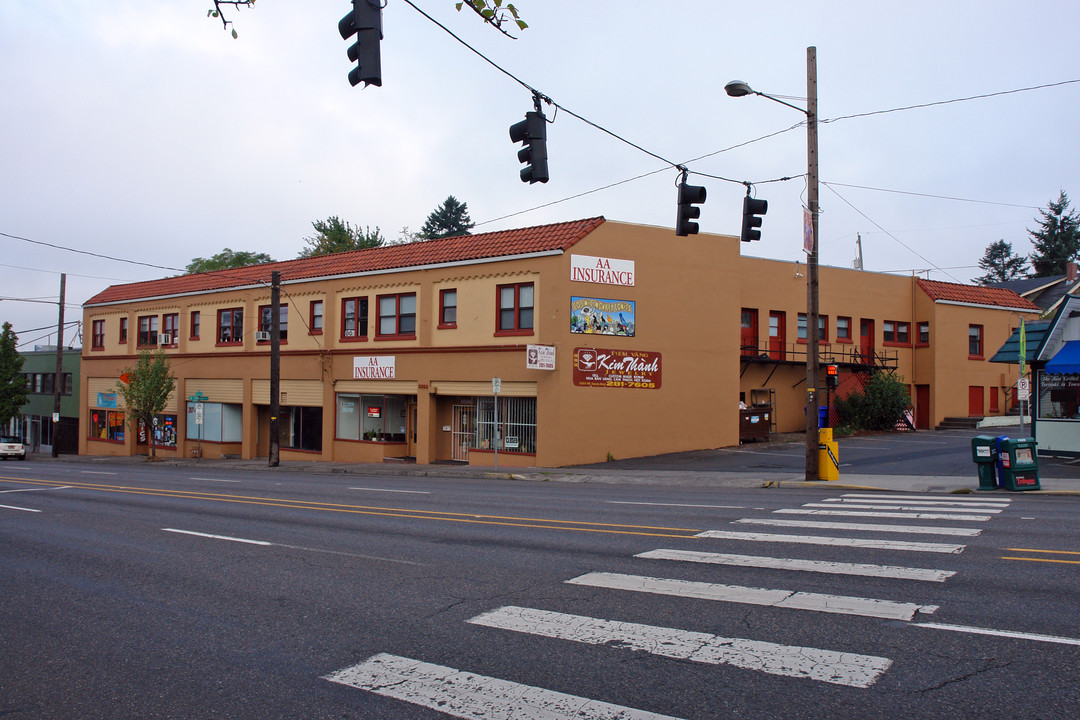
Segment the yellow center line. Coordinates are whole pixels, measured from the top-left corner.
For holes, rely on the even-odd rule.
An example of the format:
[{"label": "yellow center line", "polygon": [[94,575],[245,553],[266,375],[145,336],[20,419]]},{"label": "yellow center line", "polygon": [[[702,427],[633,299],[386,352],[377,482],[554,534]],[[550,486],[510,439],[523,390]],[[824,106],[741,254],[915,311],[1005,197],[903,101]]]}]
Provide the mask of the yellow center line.
[{"label": "yellow center line", "polygon": [[1017,548],[1004,548],[1004,550],[1015,552],[1029,552],[1038,553],[1057,554],[1080,555],[1080,551],[1065,551],[1057,550],[1039,549]]},{"label": "yellow center line", "polygon": [[1070,560],[1064,560],[1043,558],[1021,557],[1013,557],[1003,556],[999,559],[1037,562],[1067,564],[1076,564],[1080,565],[1080,561]]},{"label": "yellow center line", "polygon": [[22,483],[49,487],[66,486],[70,488],[104,492],[216,502],[367,515],[490,525],[657,537],[691,538],[702,531],[697,529],[602,523],[544,518],[521,517],[420,510],[400,508],[341,504],[224,494],[85,483],[63,482],[0,476],[0,482]]}]

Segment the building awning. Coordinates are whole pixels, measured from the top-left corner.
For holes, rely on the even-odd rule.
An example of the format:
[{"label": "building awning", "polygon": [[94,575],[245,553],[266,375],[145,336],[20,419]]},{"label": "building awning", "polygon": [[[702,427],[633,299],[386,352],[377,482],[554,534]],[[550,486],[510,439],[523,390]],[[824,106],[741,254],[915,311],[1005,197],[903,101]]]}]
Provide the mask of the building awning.
[{"label": "building awning", "polygon": [[1063,346],[1045,366],[1044,372],[1052,374],[1080,374],[1080,341],[1067,341]]},{"label": "building awning", "polygon": [[[1037,358],[1037,354],[1051,324],[1049,320],[1037,321],[1027,322],[1025,326],[1026,342],[1026,355],[1025,362],[1029,364]],[[1015,329],[1005,343],[988,362],[1000,363],[1019,364],[1019,329]]]}]

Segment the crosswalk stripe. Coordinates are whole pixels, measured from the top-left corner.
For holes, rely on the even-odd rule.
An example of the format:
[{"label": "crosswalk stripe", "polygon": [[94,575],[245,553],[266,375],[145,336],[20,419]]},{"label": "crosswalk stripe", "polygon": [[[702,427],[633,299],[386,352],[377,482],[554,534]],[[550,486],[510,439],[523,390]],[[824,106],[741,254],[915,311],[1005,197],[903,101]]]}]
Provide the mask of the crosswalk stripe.
[{"label": "crosswalk stripe", "polygon": [[985,522],[992,518],[988,515],[967,515],[878,511],[840,510],[808,509],[796,509],[779,509],[772,512],[780,514],[793,514],[862,517],[873,517],[907,519],[920,519]]},{"label": "crosswalk stripe", "polygon": [[989,508],[998,508],[1005,509],[1009,508],[1009,502],[990,502],[982,501],[973,503],[968,501],[914,499],[897,497],[879,497],[863,496],[857,497],[845,496],[840,498],[826,498],[821,502],[838,503],[861,503],[880,502],[891,503],[900,502],[922,506],[949,506],[955,509],[960,508],[983,510]]},{"label": "crosswalk stripe", "polygon": [[947,508],[931,507],[916,505],[903,505],[895,503],[889,504],[857,504],[850,502],[837,503],[833,502],[823,502],[821,503],[805,503],[802,507],[819,507],[823,508],[838,507],[853,509],[886,510],[915,511],[929,513],[946,513],[969,512],[992,513],[1002,513],[1002,508],[983,507],[974,508],[970,507],[957,508],[951,507]]},{"label": "crosswalk stripe", "polygon": [[964,502],[966,504],[1003,504],[1007,505],[1012,502],[1012,498],[1003,497],[972,496],[961,498],[956,496],[889,494],[846,493],[841,496],[847,498],[867,498],[877,500],[899,500],[912,501],[923,500]]},{"label": "crosswalk stripe", "polygon": [[704,633],[518,607],[508,606],[485,613],[469,620],[473,624],[595,645],[611,644],[620,648],[645,652],[664,657],[716,665],[726,665],[783,676],[803,678],[864,689],[872,686],[893,662],[882,657],[718,636]]},{"label": "crosswalk stripe", "polygon": [[789,570],[835,574],[938,582],[942,582],[954,575],[954,571],[870,564],[833,562],[787,558],[781,558],[667,549],[659,549],[638,554],[637,558],[667,560],[771,569]]},{"label": "crosswalk stripe", "polygon": [[937,610],[938,606],[856,597],[802,592],[780,589],[757,588],[613,573],[594,572],[565,581],[571,584],[725,602],[738,603],[897,620],[910,620],[918,613],[931,613]]},{"label": "crosswalk stripe", "polygon": [[327,680],[432,709],[453,717],[475,720],[512,720],[518,718],[542,720],[679,720],[673,717],[598,701],[389,654],[381,653],[350,667],[322,677]]},{"label": "crosswalk stripe", "polygon": [[749,524],[784,527],[793,527],[840,530],[882,532],[912,534],[924,534],[974,537],[981,534],[982,530],[978,528],[955,528],[941,527],[859,523],[850,523],[804,520],[793,520],[769,518],[744,518],[733,521],[733,524]]},{"label": "crosswalk stripe", "polygon": [[699,533],[695,537],[763,542],[786,543],[853,547],[888,550],[958,554],[964,550],[965,545],[859,538],[847,538],[744,532],[710,530]]}]

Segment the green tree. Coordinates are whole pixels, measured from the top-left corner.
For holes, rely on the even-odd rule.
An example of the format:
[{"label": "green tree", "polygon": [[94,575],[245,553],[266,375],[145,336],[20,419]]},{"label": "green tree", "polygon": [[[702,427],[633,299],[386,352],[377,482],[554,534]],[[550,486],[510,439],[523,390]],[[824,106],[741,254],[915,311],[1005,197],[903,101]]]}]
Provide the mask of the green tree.
[{"label": "green tree", "polygon": [[460,202],[451,194],[446,200],[431,213],[422,227],[419,234],[424,239],[436,239],[469,234],[470,230],[475,226],[468,214],[467,203]]},{"label": "green tree", "polygon": [[986,248],[983,258],[979,260],[978,266],[987,273],[983,276],[976,278],[974,282],[981,285],[989,285],[1023,278],[1027,269],[1027,259],[1014,253],[1012,245],[1002,239],[991,244]]},{"label": "green tree", "polygon": [[26,380],[22,372],[24,359],[17,351],[18,338],[10,322],[5,322],[0,333],[0,425],[6,425],[14,417],[18,416],[22,406],[28,401],[28,392],[26,386]]},{"label": "green tree", "polygon": [[251,251],[234,251],[227,247],[224,250],[208,258],[196,257],[186,267],[187,273],[199,273],[217,270],[228,269],[274,262],[274,259],[265,253],[258,253]]},{"label": "green tree", "polygon": [[359,226],[355,227],[334,215],[325,220],[313,221],[312,225],[317,234],[304,239],[307,246],[299,253],[299,257],[313,257],[354,250],[378,247],[384,244],[385,240],[377,226],[373,232],[368,226],[361,230]]},{"label": "green tree", "polygon": [[1039,222],[1039,230],[1028,230],[1035,250],[1031,257],[1033,271],[1031,277],[1046,277],[1065,274],[1068,262],[1075,259],[1080,252],[1080,219],[1075,210],[1069,210],[1069,200],[1066,193],[1062,190],[1057,201],[1049,201],[1047,210],[1039,210],[1042,218]]},{"label": "green tree", "polygon": [[893,431],[904,419],[905,413],[911,404],[910,394],[902,378],[890,372],[876,371],[862,392],[854,391],[844,398],[837,398],[835,403],[840,426],[859,430],[882,431]]},{"label": "green tree", "polygon": [[156,447],[153,430],[155,418],[161,413],[176,385],[176,379],[172,372],[168,358],[161,349],[153,353],[148,350],[141,350],[135,365],[126,370],[129,382],[118,381],[116,385],[118,392],[124,397],[128,421],[132,432],[137,435],[140,421],[146,429],[151,459],[156,458]]}]

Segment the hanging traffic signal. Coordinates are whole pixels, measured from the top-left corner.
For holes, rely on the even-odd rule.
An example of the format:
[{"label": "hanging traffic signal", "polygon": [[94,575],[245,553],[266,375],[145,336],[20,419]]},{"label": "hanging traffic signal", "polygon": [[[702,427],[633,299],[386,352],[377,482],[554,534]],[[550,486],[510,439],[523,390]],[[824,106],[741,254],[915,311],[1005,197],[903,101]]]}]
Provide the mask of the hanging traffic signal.
[{"label": "hanging traffic signal", "polygon": [[381,7],[376,0],[352,0],[353,10],[339,21],[339,32],[342,38],[347,40],[355,34],[358,40],[348,49],[349,61],[359,64],[348,75],[349,82],[354,87],[361,82],[365,82],[365,87],[369,85],[382,86],[381,71],[380,42],[383,37]]},{"label": "hanging traffic signal", "polygon": [[702,186],[694,186],[685,184],[685,174],[678,186],[678,205],[675,232],[677,236],[685,237],[699,232],[699,224],[691,221],[700,217],[701,208],[695,205],[704,203],[706,199],[706,188]]},{"label": "hanging traffic signal", "polygon": [[546,142],[546,118],[540,110],[525,113],[525,120],[511,125],[508,132],[513,143],[523,142],[524,146],[518,151],[518,159],[527,166],[520,171],[521,180],[532,184],[538,182],[545,183],[549,181],[548,160]]},{"label": "hanging traffic signal", "polygon": [[762,226],[762,218],[757,216],[764,216],[767,212],[768,204],[766,200],[751,198],[748,194],[744,199],[743,217],[740,241],[745,242],[760,240],[761,236],[761,232],[755,228]]}]

